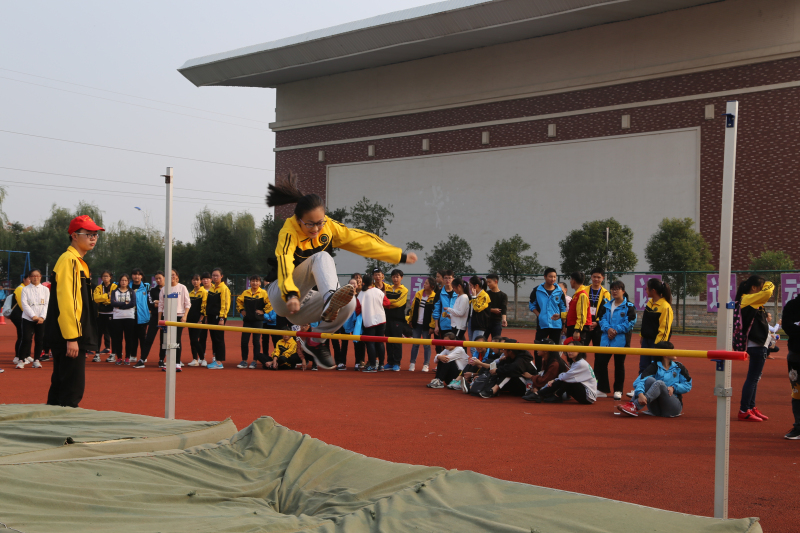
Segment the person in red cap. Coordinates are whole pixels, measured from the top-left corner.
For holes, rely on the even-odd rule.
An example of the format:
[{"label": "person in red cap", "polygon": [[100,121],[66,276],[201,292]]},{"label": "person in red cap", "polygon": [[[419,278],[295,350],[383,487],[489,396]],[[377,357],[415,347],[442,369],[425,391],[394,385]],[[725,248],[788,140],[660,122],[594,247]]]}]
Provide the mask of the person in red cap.
[{"label": "person in red cap", "polygon": [[85,382],[85,363],[86,351],[97,346],[99,340],[95,304],[92,294],[90,270],[82,258],[97,245],[98,231],[105,231],[86,214],[73,219],[69,226],[70,245],[57,261],[52,273],[51,292],[45,329],[45,339],[53,354],[53,369],[47,401],[47,405],[77,407],[83,397]]}]

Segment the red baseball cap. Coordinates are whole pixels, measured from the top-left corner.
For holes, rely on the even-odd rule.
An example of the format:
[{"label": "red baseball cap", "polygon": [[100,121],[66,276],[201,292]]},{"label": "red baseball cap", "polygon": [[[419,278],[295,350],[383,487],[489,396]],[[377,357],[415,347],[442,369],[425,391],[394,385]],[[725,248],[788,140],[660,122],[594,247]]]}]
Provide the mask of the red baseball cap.
[{"label": "red baseball cap", "polygon": [[84,229],[90,231],[105,231],[104,228],[100,227],[87,215],[81,215],[74,218],[70,223],[68,230],[68,234],[72,235],[71,234],[81,229]]}]

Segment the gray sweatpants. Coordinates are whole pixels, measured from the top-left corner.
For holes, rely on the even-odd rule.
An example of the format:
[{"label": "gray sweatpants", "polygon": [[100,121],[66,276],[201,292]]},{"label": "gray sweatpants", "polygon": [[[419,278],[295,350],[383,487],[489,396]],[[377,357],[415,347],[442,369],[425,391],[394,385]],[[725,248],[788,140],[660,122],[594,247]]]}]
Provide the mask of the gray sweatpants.
[{"label": "gray sweatpants", "polygon": [[663,381],[657,380],[652,377],[648,377],[645,381],[645,391],[644,393],[648,403],[648,409],[652,415],[664,417],[674,417],[680,415],[682,411],[682,404],[675,394],[669,395],[668,388]]},{"label": "gray sweatpants", "polygon": [[[319,321],[329,294],[339,288],[339,284],[334,259],[326,252],[321,252],[313,255],[294,268],[292,278],[299,291],[299,296],[301,303],[300,309],[294,314],[289,314],[279,288],[277,281],[270,284],[267,290],[270,301],[277,315],[284,317],[296,325],[304,325]],[[336,319],[331,322],[322,322],[313,330],[324,333],[333,333],[340,329],[344,323],[356,309],[356,303],[354,298],[349,304],[340,310]],[[316,290],[311,290],[316,286]]]}]

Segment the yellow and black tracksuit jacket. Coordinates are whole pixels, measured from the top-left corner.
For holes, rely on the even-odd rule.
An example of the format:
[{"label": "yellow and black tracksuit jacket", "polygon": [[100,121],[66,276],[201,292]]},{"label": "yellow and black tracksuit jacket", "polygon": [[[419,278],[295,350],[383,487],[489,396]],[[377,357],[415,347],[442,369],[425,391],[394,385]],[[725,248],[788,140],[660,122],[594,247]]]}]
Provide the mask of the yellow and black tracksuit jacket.
[{"label": "yellow and black tracksuit jacket", "polygon": [[490,312],[489,311],[490,297],[483,289],[476,296],[471,298],[470,301],[473,311],[471,321],[471,330],[476,331],[485,331],[488,329]]},{"label": "yellow and black tracksuit jacket", "polygon": [[643,314],[641,331],[640,333],[642,338],[651,340],[655,343],[670,340],[673,320],[673,309],[665,299],[661,298],[654,302],[651,298],[647,303]]},{"label": "yellow and black tracksuit jacket", "polygon": [[764,305],[771,299],[774,291],[774,283],[766,281],[760,291],[756,293],[746,294],[742,296],[740,304],[743,331],[747,332],[749,330],[748,340],[760,345],[764,345],[770,333],[768,328],[767,315]]},{"label": "yellow and black tracksuit jacket", "polygon": [[282,368],[286,369],[293,368],[297,364],[301,362],[299,356],[297,356],[297,344],[295,339],[291,338],[285,342],[282,338],[275,346],[276,346],[273,352],[273,357],[277,360],[278,368]]},{"label": "yellow and black tracksuit jacket", "polygon": [[199,323],[204,315],[208,292],[204,287],[200,286],[200,287],[189,292],[190,304],[191,306],[187,316],[187,322],[194,323]]},{"label": "yellow and black tracksuit jacket", "polygon": [[384,284],[386,298],[390,301],[390,305],[385,311],[387,321],[391,320],[401,322],[405,320],[405,308],[407,303],[409,290],[401,284],[399,288],[396,288],[392,285]]},{"label": "yellow and black tracksuit jacket", "polygon": [[98,304],[98,313],[108,313],[112,312],[112,308],[110,305],[110,294],[118,288],[117,284],[112,282],[107,289],[101,282],[94,290],[93,295],[94,302]]},{"label": "yellow and black tracksuit jacket", "polygon": [[204,316],[212,318],[227,318],[231,303],[231,293],[224,281],[221,281],[217,286],[212,283],[211,287],[207,292]]},{"label": "yellow and black tracksuit jacket", "polygon": [[589,286],[587,291],[589,295],[589,302],[590,308],[594,308],[595,312],[591,314],[594,317],[593,322],[596,323],[597,314],[604,303],[612,299],[610,294],[608,290],[601,285],[599,290],[599,294],[597,304],[595,308],[592,304],[591,297],[592,290],[594,291],[593,287]]},{"label": "yellow and black tracksuit jacket", "polygon": [[312,240],[303,233],[296,215],[286,220],[280,232],[275,252],[278,266],[278,276],[277,281],[284,301],[292,294],[299,296],[299,291],[292,278],[292,274],[295,267],[314,254],[340,248],[362,256],[390,263],[404,263],[407,257],[400,248],[394,247],[375,235],[362,230],[349,228],[337,221],[329,219],[318,235]]},{"label": "yellow and black tracksuit jacket", "polygon": [[262,310],[265,314],[273,311],[266,291],[260,287],[257,291],[253,292],[252,289],[248,289],[237,297],[236,305],[237,311],[241,314],[243,310],[245,312],[244,321],[249,322],[263,322],[263,316],[257,314],[256,310]]},{"label": "yellow and black tracksuit jacket", "polygon": [[[435,328],[435,322],[432,318],[433,311],[437,293],[433,290],[427,298],[423,313],[423,328],[427,323],[427,327]],[[415,295],[409,314],[407,316],[407,322],[413,329],[418,323],[420,303],[423,297],[423,290],[419,290]]]},{"label": "yellow and black tracksuit jacket", "polygon": [[21,283],[14,291],[12,294],[12,304],[13,310],[10,317],[12,320],[21,320],[22,315],[21,296],[22,289],[26,286]]},{"label": "yellow and black tracksuit jacket", "polygon": [[71,246],[58,259],[52,272],[51,293],[45,325],[45,337],[48,343],[55,345],[63,345],[68,341],[78,341],[80,349],[94,349],[98,344],[98,337],[96,305],[92,296],[93,292],[89,268],[77,250]]},{"label": "yellow and black tracksuit jacket", "polygon": [[[584,326],[588,324],[587,319],[587,315],[589,308],[589,300],[588,296],[589,286],[581,285],[575,292],[568,308],[567,311],[561,313],[561,317],[567,326],[574,326],[575,331],[581,331]],[[574,324],[569,324],[574,320]]]}]

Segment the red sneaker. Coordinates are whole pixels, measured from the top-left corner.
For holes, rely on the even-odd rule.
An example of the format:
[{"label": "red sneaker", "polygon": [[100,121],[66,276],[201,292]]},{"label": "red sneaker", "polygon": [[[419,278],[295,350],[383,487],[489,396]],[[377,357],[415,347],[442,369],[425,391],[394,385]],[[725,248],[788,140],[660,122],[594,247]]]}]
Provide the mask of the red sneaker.
[{"label": "red sneaker", "polygon": [[760,412],[758,409],[754,407],[751,411],[754,414],[758,417],[765,421],[769,420],[769,417],[768,417]]},{"label": "red sneaker", "polygon": [[638,416],[638,410],[633,402],[628,402],[617,406],[617,409],[623,413],[634,417]]},{"label": "red sneaker", "polygon": [[756,415],[752,410],[744,411],[739,411],[738,416],[739,421],[762,422],[763,419]]}]

